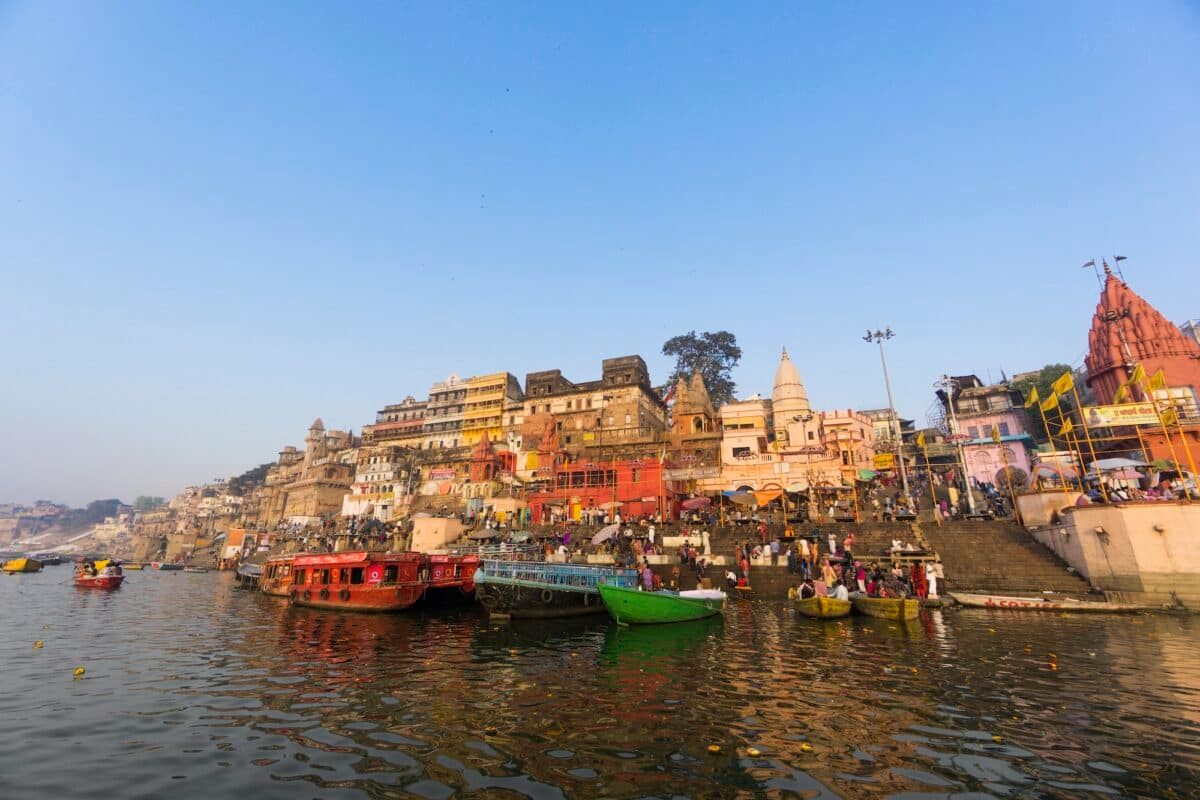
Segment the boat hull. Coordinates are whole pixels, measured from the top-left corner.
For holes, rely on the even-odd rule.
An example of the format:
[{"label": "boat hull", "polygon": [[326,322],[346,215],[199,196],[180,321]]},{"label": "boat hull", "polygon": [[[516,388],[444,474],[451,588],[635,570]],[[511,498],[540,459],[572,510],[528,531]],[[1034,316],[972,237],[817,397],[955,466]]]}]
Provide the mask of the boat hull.
[{"label": "boat hull", "polygon": [[571,591],[558,589],[543,585],[542,587],[481,582],[476,584],[476,599],[491,615],[539,619],[587,616],[607,613],[597,591]]},{"label": "boat hull", "polygon": [[542,619],[587,616],[606,613],[597,588],[601,582],[631,588],[637,586],[638,574],[633,570],[599,566],[488,559],[475,574],[476,598],[492,616]]},{"label": "boat hull", "polygon": [[183,564],[174,563],[152,562],[151,566],[156,570],[165,571],[180,571],[184,569]]},{"label": "boat hull", "polygon": [[682,622],[707,618],[723,612],[725,600],[705,600],[682,597],[672,593],[642,591],[600,584],[599,592],[606,608],[616,622],[626,624],[656,624]]},{"label": "boat hull", "polygon": [[866,616],[894,620],[908,620],[915,619],[919,616],[920,604],[916,599],[877,598],[859,597],[852,600],[853,607],[855,611]]},{"label": "boat hull", "polygon": [[83,588],[93,588],[107,590],[111,590],[118,589],[124,581],[124,575],[77,576],[74,579],[74,585]]},{"label": "boat hull", "polygon": [[320,586],[291,587],[290,599],[295,605],[320,609],[372,613],[390,613],[402,611],[412,606],[421,599],[427,587],[421,583],[407,585],[371,587],[351,586]]},{"label": "boat hull", "polygon": [[453,589],[460,598],[474,592],[473,576],[479,564],[476,556],[411,553],[379,553],[364,551],[346,551],[326,554],[300,554],[294,558],[291,571],[292,584],[287,591],[290,601],[297,605],[330,610],[383,613],[402,611],[412,606],[431,589],[437,591]]},{"label": "boat hull", "polygon": [[1004,610],[1044,612],[1089,613],[1130,613],[1142,610],[1139,606],[1128,604],[1065,600],[1048,600],[1040,598],[962,593],[955,592],[951,595],[954,600],[963,606],[996,610]]},{"label": "boat hull", "polygon": [[804,616],[816,619],[833,619],[845,617],[850,614],[853,607],[851,602],[825,596],[816,596],[797,601],[797,610]]},{"label": "boat hull", "polygon": [[29,558],[16,558],[5,562],[0,568],[6,573],[13,574],[39,572],[42,568],[42,564],[35,559]]},{"label": "boat hull", "polygon": [[145,565],[138,563],[126,563],[122,565],[123,569],[128,570],[143,570]]}]

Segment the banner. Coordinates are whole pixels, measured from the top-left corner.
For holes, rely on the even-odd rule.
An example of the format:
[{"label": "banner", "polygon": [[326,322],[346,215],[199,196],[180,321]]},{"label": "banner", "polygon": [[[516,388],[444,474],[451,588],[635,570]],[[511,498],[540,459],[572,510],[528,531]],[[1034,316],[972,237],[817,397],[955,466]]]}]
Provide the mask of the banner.
[{"label": "banner", "polygon": [[876,454],[873,459],[873,466],[877,469],[894,469],[896,466],[895,455],[890,453]]},{"label": "banner", "polygon": [[665,469],[663,472],[663,479],[669,481],[702,479],[719,477],[720,473],[719,467],[694,467],[688,468]]},{"label": "banner", "polygon": [[433,469],[428,472],[428,480],[435,481],[442,481],[453,480],[457,474],[454,468],[446,468],[444,469]]},{"label": "banner", "polygon": [[1159,418],[1153,403],[1129,403],[1114,405],[1085,407],[1083,411],[1087,427],[1091,428],[1108,427],[1127,425],[1159,425]]}]

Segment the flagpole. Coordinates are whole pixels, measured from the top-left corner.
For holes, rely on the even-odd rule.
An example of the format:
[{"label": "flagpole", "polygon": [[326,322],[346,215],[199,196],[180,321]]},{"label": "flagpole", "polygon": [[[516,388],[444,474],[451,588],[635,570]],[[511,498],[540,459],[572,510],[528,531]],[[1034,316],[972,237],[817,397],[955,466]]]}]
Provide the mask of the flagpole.
[{"label": "flagpole", "polygon": [[1000,450],[1000,454],[1005,468],[1005,474],[1012,502],[1014,520],[1016,519],[1018,511],[1013,483],[1012,476],[1006,454],[1006,450],[1000,438],[998,427],[993,426],[993,437]]},{"label": "flagpole", "polygon": [[1171,460],[1175,463],[1176,472],[1181,473],[1182,471],[1180,463],[1163,416],[1159,411],[1158,404],[1148,386],[1149,381],[1146,377],[1144,371],[1139,364],[1134,374],[1136,376],[1138,370],[1141,370],[1143,381],[1137,383],[1139,389],[1147,400],[1152,406],[1159,421],[1171,455]]},{"label": "flagpole", "polygon": [[[1042,409],[1040,401],[1035,401],[1034,405],[1038,406],[1039,414],[1043,422],[1043,426],[1052,447],[1057,448],[1048,422]],[[1066,480],[1060,469],[1059,474],[1061,488],[1065,498],[1069,499],[1069,493],[1066,486]],[[1068,443],[1068,451],[1071,450]]]},{"label": "flagpole", "polygon": [[[1194,479],[1198,478],[1196,470],[1196,466],[1183,428],[1178,409],[1171,403],[1171,408],[1174,412],[1175,423],[1180,435],[1181,443],[1188,461],[1189,467]],[[1162,381],[1163,389],[1167,394],[1167,402],[1170,403],[1170,396],[1165,377],[1162,368],[1157,372],[1162,376]],[[1185,481],[1185,495],[1188,494]]]},{"label": "flagpole", "polygon": [[[1076,404],[1076,409],[1079,414],[1082,426],[1084,430],[1087,443],[1094,463],[1098,461],[1090,435],[1090,432],[1082,411],[1082,405],[1072,378],[1070,382],[1071,391]],[[1101,494],[1105,502],[1109,502],[1108,494],[1097,463],[1097,476]]]},{"label": "flagpole", "polygon": [[926,466],[928,483],[932,501],[936,524],[940,527],[942,523],[940,511],[932,478],[932,472],[928,455],[927,446],[924,441],[924,434],[922,433],[918,438],[923,453]]}]

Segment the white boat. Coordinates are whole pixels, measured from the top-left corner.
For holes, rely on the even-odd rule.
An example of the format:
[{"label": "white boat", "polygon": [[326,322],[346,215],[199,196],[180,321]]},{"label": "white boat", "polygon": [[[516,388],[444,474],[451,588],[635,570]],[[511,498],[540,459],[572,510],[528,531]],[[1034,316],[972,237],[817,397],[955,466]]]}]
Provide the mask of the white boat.
[{"label": "white boat", "polygon": [[1022,611],[1085,613],[1127,613],[1143,610],[1140,605],[1080,600],[1072,598],[1030,597],[955,592],[949,595],[954,601],[966,607]]}]

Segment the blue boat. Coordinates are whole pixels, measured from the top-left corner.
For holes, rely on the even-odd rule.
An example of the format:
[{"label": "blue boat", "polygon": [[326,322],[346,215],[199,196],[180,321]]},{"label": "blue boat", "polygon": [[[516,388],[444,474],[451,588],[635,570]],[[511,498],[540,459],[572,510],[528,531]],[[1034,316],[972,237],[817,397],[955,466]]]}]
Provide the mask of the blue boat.
[{"label": "blue boat", "polygon": [[626,588],[636,588],[638,580],[637,570],[611,567],[531,561],[484,559],[475,574],[476,599],[494,616],[520,618],[547,618],[580,616],[606,613],[597,588],[600,583]]}]

